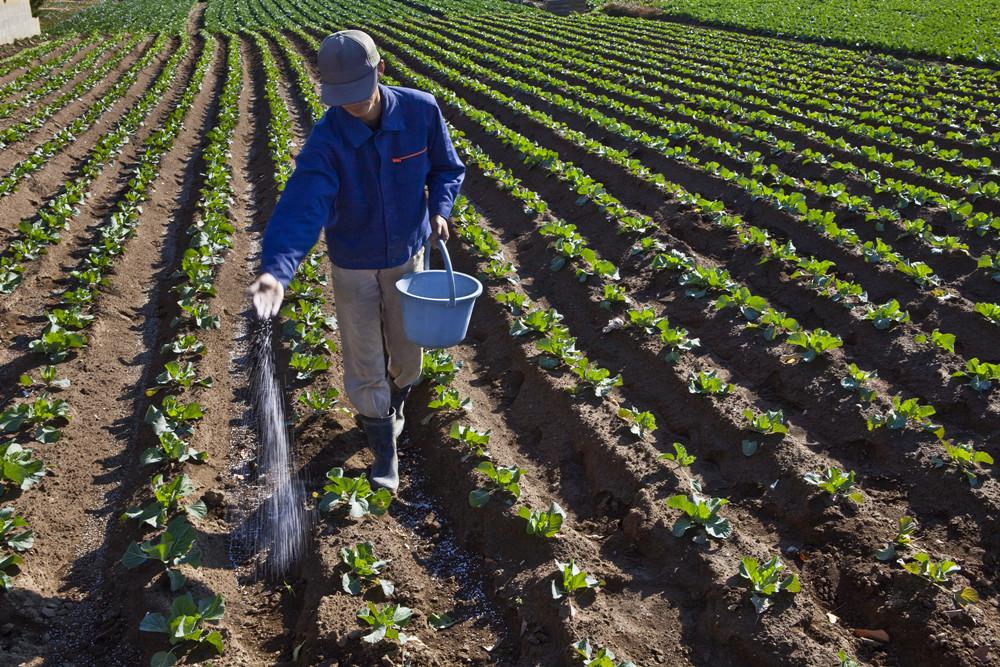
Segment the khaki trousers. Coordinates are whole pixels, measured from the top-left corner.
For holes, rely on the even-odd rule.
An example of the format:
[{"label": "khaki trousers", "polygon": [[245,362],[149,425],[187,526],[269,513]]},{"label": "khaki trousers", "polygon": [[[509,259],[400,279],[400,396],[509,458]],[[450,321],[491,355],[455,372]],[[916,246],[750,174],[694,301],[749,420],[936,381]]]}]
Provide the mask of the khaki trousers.
[{"label": "khaki trousers", "polygon": [[391,381],[400,389],[415,382],[420,378],[422,367],[422,349],[404,337],[400,297],[394,282],[408,272],[421,270],[424,250],[420,249],[410,260],[399,266],[378,270],[346,269],[333,265],[333,289],[340,334],[344,368],[344,385],[348,398],[358,413],[369,418],[386,418],[391,409]]}]

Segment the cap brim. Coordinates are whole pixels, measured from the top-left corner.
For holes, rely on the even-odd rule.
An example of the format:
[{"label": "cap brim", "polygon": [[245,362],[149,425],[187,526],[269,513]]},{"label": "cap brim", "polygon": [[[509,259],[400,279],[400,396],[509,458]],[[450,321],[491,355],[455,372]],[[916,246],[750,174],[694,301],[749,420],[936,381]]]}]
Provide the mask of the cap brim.
[{"label": "cap brim", "polygon": [[340,84],[321,83],[321,98],[324,103],[330,106],[339,106],[356,103],[364,100],[371,96],[375,88],[377,79],[377,70],[373,69],[369,75],[357,80]]}]

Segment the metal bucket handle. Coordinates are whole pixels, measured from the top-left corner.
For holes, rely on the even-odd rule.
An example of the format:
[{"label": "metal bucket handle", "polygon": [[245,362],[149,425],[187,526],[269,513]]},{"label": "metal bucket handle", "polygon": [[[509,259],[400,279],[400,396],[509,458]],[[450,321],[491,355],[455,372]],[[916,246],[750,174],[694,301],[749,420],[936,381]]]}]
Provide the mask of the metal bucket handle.
[{"label": "metal bucket handle", "polygon": [[[445,265],[445,269],[447,273],[450,296],[449,307],[455,307],[456,303],[456,287],[454,273],[451,261],[444,240],[439,238],[437,241],[437,246],[443,258]],[[428,238],[424,246],[423,269],[426,271],[430,269],[430,242]]]}]

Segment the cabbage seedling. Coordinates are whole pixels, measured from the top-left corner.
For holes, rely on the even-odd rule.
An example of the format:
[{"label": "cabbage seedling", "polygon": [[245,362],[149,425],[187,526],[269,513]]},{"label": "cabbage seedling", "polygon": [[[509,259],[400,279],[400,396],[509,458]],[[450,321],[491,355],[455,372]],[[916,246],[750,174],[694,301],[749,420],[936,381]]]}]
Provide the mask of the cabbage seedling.
[{"label": "cabbage seedling", "polygon": [[133,542],[129,545],[121,561],[125,569],[134,569],[152,560],[163,562],[173,592],[179,590],[186,581],[185,576],[176,568],[184,564],[199,568],[201,561],[200,552],[195,548],[196,536],[195,530],[185,516],[177,516],[167,524],[166,529],[159,537],[141,543]]},{"label": "cabbage seedling", "polygon": [[329,387],[322,391],[305,390],[298,396],[296,400],[315,413],[324,413],[329,411],[337,404],[339,396],[339,391],[334,387]]},{"label": "cabbage seedling", "polygon": [[679,442],[673,442],[674,453],[667,452],[661,454],[657,457],[662,460],[667,460],[674,461],[680,467],[685,467],[689,466],[695,462],[697,458],[693,455],[688,454],[687,450],[683,444]]},{"label": "cabbage seedling", "polygon": [[[902,558],[897,561],[905,570],[931,583],[944,591],[952,593],[948,586],[952,574],[962,569],[958,564],[951,560],[933,561],[926,552],[919,552],[913,555],[913,560],[908,562]],[[978,593],[970,587],[965,587],[953,593],[955,603],[961,606],[977,603],[979,599]]]},{"label": "cabbage seedling", "polygon": [[487,447],[490,440],[490,431],[480,431],[470,426],[462,425],[457,421],[452,423],[449,433],[449,438],[465,445],[467,449],[463,455],[463,460],[473,456],[482,459],[490,459],[491,455]]},{"label": "cabbage seedling", "polygon": [[588,637],[571,646],[574,651],[583,661],[584,667],[637,667],[633,662],[626,660],[618,661],[616,655],[609,649],[605,648],[595,649]]},{"label": "cabbage seedling", "polygon": [[518,516],[526,520],[526,532],[530,535],[539,535],[546,538],[556,537],[565,521],[566,515],[564,510],[557,503],[552,502],[548,511],[533,511],[526,507],[519,508]]},{"label": "cabbage seedling", "polygon": [[796,593],[800,591],[800,584],[795,574],[783,574],[785,567],[776,554],[762,565],[757,559],[750,557],[745,557],[741,559],[739,570],[740,576],[749,581],[751,588],[751,601],[758,614],[762,614],[772,605],[774,596],[781,592]]},{"label": "cabbage seedling", "polygon": [[883,330],[889,329],[893,324],[910,322],[910,317],[908,312],[902,309],[898,300],[892,299],[884,304],[876,306],[869,305],[863,319],[872,321],[876,329]]},{"label": "cabbage seedling", "polygon": [[914,336],[914,342],[924,345],[929,343],[941,349],[954,354],[955,350],[954,346],[956,338],[955,334],[942,333],[936,327],[929,337],[925,334],[921,333]]},{"label": "cabbage seedling", "polygon": [[760,412],[755,414],[751,409],[745,409],[742,414],[747,421],[749,429],[763,435],[784,435],[788,433],[788,427],[782,410]]},{"label": "cabbage seedling", "polygon": [[624,420],[629,426],[629,431],[641,440],[648,434],[652,434],[656,429],[656,421],[654,416],[651,412],[645,411],[639,411],[636,407],[630,408],[619,408],[617,415]]},{"label": "cabbage seedling", "polygon": [[469,502],[472,507],[479,508],[487,504],[494,494],[501,494],[515,500],[520,497],[521,490],[518,482],[523,472],[518,466],[496,466],[490,461],[483,461],[475,468],[487,477],[488,485],[484,488],[477,488],[469,493]]},{"label": "cabbage seedling", "polygon": [[171,605],[169,616],[160,613],[148,612],[140,622],[139,631],[167,634],[171,645],[177,647],[165,652],[158,652],[152,656],[150,667],[169,667],[177,663],[175,652],[186,642],[192,642],[198,645],[208,644],[220,655],[224,652],[224,645],[221,634],[217,631],[210,631],[204,626],[209,623],[216,623],[222,619],[225,609],[222,597],[218,595],[195,601],[189,592],[174,599]]},{"label": "cabbage seedling", "polygon": [[350,518],[357,519],[369,514],[376,516],[380,516],[386,513],[393,497],[388,490],[383,488],[373,491],[369,481],[364,473],[355,478],[344,476],[342,468],[336,467],[327,472],[328,483],[323,487],[324,493],[320,499],[319,508],[321,512],[336,512],[348,508]]},{"label": "cabbage seedling", "polygon": [[681,537],[692,527],[702,527],[709,536],[718,539],[728,538],[732,533],[732,526],[728,520],[719,516],[719,510],[730,501],[725,499],[708,497],[701,495],[701,484],[696,480],[691,480],[690,484],[692,491],[690,497],[680,494],[669,497],[667,501],[667,507],[680,510],[685,514],[676,520],[672,528],[672,534],[676,537]]},{"label": "cabbage seedling", "polygon": [[461,397],[457,389],[440,384],[435,386],[431,389],[435,397],[428,403],[428,407],[435,410],[450,410],[455,411],[468,408],[471,403],[471,399]]},{"label": "cabbage seedling", "polygon": [[[151,481],[151,488],[153,492],[154,500],[144,507],[134,506],[127,509],[123,514],[123,518],[132,518],[156,528],[161,527],[166,524],[169,514],[176,509],[180,500],[194,493],[194,487],[187,474],[178,475],[169,481],[165,481],[163,474],[156,474]],[[183,508],[187,515],[192,518],[204,518],[207,513],[207,508],[204,502],[199,500]]]},{"label": "cabbage seedling", "polygon": [[823,329],[816,329],[812,331],[796,331],[788,334],[786,342],[791,345],[802,348],[799,356],[803,362],[810,362],[831,349],[842,347],[843,343],[842,339]]},{"label": "cabbage seedling", "polygon": [[971,486],[975,486],[980,482],[975,472],[979,465],[992,465],[994,461],[993,457],[987,452],[975,449],[971,443],[953,445],[947,441],[942,441],[943,456],[936,456],[932,458],[932,462],[935,467],[951,466],[964,475]]},{"label": "cabbage seedling", "polygon": [[360,543],[353,547],[345,547],[340,549],[340,557],[342,562],[349,570],[342,575],[342,584],[343,590],[351,595],[360,595],[363,585],[379,584],[386,598],[394,593],[394,583],[380,577],[382,571],[390,561],[377,559],[374,554],[372,545],[368,543]]},{"label": "cabbage seedling", "polygon": [[24,449],[21,445],[12,441],[0,442],[0,489],[10,483],[22,490],[27,490],[44,478],[46,470],[42,462],[34,458],[31,450]]},{"label": "cabbage seedling", "polygon": [[575,596],[577,592],[591,589],[597,590],[605,583],[581,570],[572,558],[567,562],[556,561],[557,572],[551,584],[552,599],[560,599],[567,596]]},{"label": "cabbage seedling", "polygon": [[830,467],[821,472],[808,472],[802,478],[809,484],[817,487],[831,495],[834,500],[845,498],[857,504],[861,504],[864,500],[863,494],[858,491],[850,491],[856,484],[854,471],[845,473],[834,467]]},{"label": "cabbage seedling", "polygon": [[0,546],[20,552],[30,549],[34,543],[34,536],[26,519],[22,516],[16,514],[13,506],[0,507]]},{"label": "cabbage seedling", "polygon": [[979,302],[974,305],[974,311],[991,323],[995,325],[1000,325],[1000,304],[987,302]]},{"label": "cabbage seedling", "polygon": [[412,609],[394,604],[387,604],[380,607],[369,601],[357,614],[358,619],[372,628],[372,631],[362,637],[363,641],[374,644],[384,640],[403,645],[412,638],[401,631],[410,621],[412,617]]},{"label": "cabbage seedling", "polygon": [[700,345],[700,340],[696,338],[690,338],[688,330],[681,327],[671,327],[667,318],[665,317],[657,320],[656,327],[659,331],[660,340],[664,347],[661,351],[666,362],[673,363],[679,359],[681,352],[689,351]]},{"label": "cabbage seedling", "polygon": [[690,393],[712,396],[724,396],[731,392],[732,386],[717,376],[717,371],[712,370],[708,371],[699,371],[690,375],[688,383],[688,389]]},{"label": "cabbage seedling", "polygon": [[917,522],[912,517],[904,516],[898,519],[898,530],[892,541],[884,548],[876,552],[876,558],[881,561],[888,561],[896,558],[899,549],[907,547],[912,543],[913,535],[917,528]]},{"label": "cabbage seedling", "polygon": [[991,390],[993,381],[1000,381],[1000,364],[986,362],[982,362],[977,358],[968,359],[964,368],[952,373],[950,377],[961,378],[968,378],[967,386],[978,392],[985,392]]},{"label": "cabbage seedling", "polygon": [[855,363],[851,363],[848,367],[848,375],[841,379],[841,386],[850,391],[856,392],[863,403],[870,403],[877,395],[876,391],[869,386],[872,380],[877,377],[877,371],[863,371]]},{"label": "cabbage seedling", "polygon": [[462,361],[455,361],[451,355],[445,350],[429,350],[423,353],[422,366],[422,376],[436,385],[450,385],[457,373],[462,368]]}]

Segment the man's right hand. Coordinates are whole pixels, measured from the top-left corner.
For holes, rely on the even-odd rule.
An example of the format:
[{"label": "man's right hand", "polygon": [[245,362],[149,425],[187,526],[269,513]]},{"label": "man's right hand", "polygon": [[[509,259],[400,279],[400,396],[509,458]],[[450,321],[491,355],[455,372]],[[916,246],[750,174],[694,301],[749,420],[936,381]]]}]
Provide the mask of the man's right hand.
[{"label": "man's right hand", "polygon": [[267,320],[278,314],[282,303],[284,290],[280,282],[271,273],[263,273],[248,287],[247,294],[252,297],[258,317],[262,320]]}]

